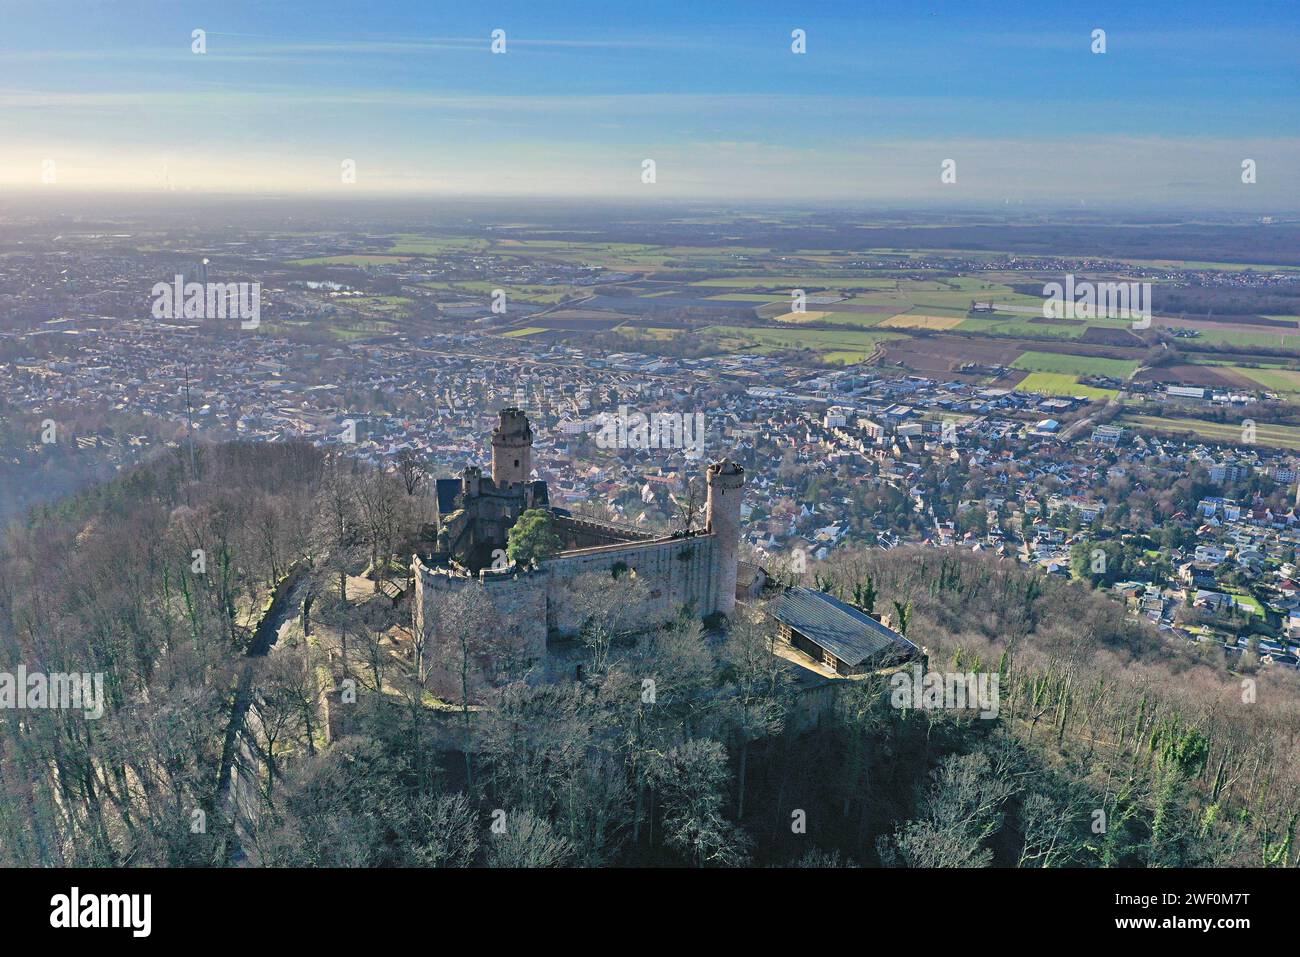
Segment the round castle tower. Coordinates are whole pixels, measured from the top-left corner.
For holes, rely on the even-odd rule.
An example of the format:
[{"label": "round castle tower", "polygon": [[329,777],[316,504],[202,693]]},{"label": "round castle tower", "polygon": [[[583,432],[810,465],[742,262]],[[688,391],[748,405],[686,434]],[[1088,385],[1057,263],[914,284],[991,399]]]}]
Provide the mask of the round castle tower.
[{"label": "round castle tower", "polygon": [[715,535],[712,580],[716,584],[712,611],[729,617],[734,613],[740,527],[740,511],[743,495],[744,471],[741,466],[726,459],[708,466],[707,477],[706,528]]},{"label": "round castle tower", "polygon": [[525,483],[531,480],[531,451],[533,435],[525,413],[521,409],[511,407],[501,409],[499,423],[492,433],[492,480],[499,489],[509,483]]}]

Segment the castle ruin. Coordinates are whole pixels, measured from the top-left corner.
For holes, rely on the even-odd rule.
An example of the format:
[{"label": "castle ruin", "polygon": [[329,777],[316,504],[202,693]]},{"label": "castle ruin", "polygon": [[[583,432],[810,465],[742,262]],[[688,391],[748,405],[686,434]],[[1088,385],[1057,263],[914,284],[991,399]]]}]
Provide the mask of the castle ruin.
[{"label": "castle ruin", "polygon": [[[531,456],[533,435],[525,413],[516,408],[505,408],[493,433],[491,477],[484,476],[480,468],[467,467],[459,477],[436,480],[436,533],[432,549],[412,557],[415,626],[429,648],[437,648],[447,636],[440,634],[438,608],[454,592],[480,582],[502,620],[508,622],[529,657],[539,659],[545,654],[548,635],[572,634],[579,626],[566,606],[566,588],[583,573],[633,574],[645,582],[650,599],[641,614],[647,627],[670,620],[687,608],[696,616],[731,615],[735,609],[744,469],[725,459],[706,468],[707,495],[704,528],[660,536],[613,524],[573,517],[566,510],[549,506],[546,482],[532,479]],[[527,509],[546,509],[563,548],[534,568],[520,568],[506,560],[507,534],[519,517]]]}]

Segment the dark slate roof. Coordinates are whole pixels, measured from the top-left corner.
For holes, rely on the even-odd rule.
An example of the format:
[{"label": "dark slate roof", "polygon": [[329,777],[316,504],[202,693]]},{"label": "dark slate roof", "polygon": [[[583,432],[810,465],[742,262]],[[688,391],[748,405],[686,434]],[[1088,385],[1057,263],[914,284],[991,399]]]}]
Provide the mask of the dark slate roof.
[{"label": "dark slate roof", "polygon": [[801,587],[793,587],[785,590],[773,605],[772,615],[852,667],[877,657],[912,656],[919,651],[914,644],[858,609],[825,593]]},{"label": "dark slate roof", "polygon": [[462,486],[461,478],[437,478],[436,483],[436,492],[437,508],[439,515],[446,515],[455,510],[455,498],[460,493]]},{"label": "dark slate roof", "polygon": [[[437,478],[435,484],[435,491],[438,513],[442,515],[447,515],[454,511],[456,507],[455,501],[462,489],[462,478]],[[532,484],[535,504],[540,507],[548,505],[549,500],[547,483],[543,480],[533,480]]]}]

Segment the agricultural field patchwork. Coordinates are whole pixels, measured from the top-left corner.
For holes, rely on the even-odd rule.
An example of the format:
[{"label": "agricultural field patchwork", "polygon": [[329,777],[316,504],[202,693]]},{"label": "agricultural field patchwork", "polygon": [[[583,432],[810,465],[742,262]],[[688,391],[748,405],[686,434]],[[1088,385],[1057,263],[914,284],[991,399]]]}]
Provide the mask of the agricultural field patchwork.
[{"label": "agricultural field patchwork", "polygon": [[[1065,320],[1042,317],[1042,297],[1033,291],[1046,275],[1009,270],[921,276],[908,264],[938,251],[872,250],[897,260],[893,268],[861,268],[863,255],[825,248],[777,252],[757,247],[702,247],[546,239],[534,233],[528,238],[463,239],[400,233],[375,238],[373,247],[295,261],[303,265],[358,266],[369,270],[487,256],[522,263],[543,260],[557,265],[514,282],[474,278],[419,281],[443,306],[487,305],[494,289],[503,289],[520,318],[500,336],[521,341],[536,336],[579,345],[584,334],[615,332],[648,353],[687,334],[722,352],[761,354],[800,352],[804,361],[823,365],[869,363],[922,375],[954,377],[1046,395],[1081,397],[1100,403],[1117,398],[1121,390],[1081,382],[1091,377],[1218,389],[1271,392],[1288,400],[1300,395],[1299,361],[1269,350],[1300,350],[1300,327],[1232,321],[1185,320],[1197,336],[1171,336],[1180,323],[1157,317],[1156,332],[1143,332],[1124,319]],[[337,307],[362,313],[361,320],[342,324],[335,335],[354,338],[386,329],[376,321],[414,314],[415,300],[372,296],[360,301],[340,296]],[[565,275],[562,264],[600,267],[617,274],[610,283],[550,282],[550,275]],[[1182,354],[1146,369],[1157,335]],[[796,289],[807,297],[804,312],[792,309]],[[1018,370],[1012,377],[983,371],[994,365]],[[1275,308],[1269,316],[1291,324],[1296,316]]]}]

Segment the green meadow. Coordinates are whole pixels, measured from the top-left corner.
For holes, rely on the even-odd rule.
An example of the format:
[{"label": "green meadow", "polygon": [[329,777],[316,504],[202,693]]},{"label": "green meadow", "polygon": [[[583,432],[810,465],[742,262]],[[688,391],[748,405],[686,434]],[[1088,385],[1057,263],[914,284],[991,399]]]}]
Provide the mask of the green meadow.
[{"label": "green meadow", "polygon": [[1063,373],[1041,372],[1033,372],[1014,387],[1016,391],[1031,392],[1069,397],[1084,396],[1090,399],[1108,400],[1119,394],[1116,390],[1097,388],[1079,384],[1077,376]]},{"label": "green meadow", "polygon": [[1027,351],[1019,356],[1012,364],[1012,368],[1023,369],[1031,372],[1056,373],[1076,376],[1095,375],[1103,375],[1125,380],[1137,370],[1139,363],[1135,360],[1121,360],[1090,356],[1082,356],[1054,353]]}]

